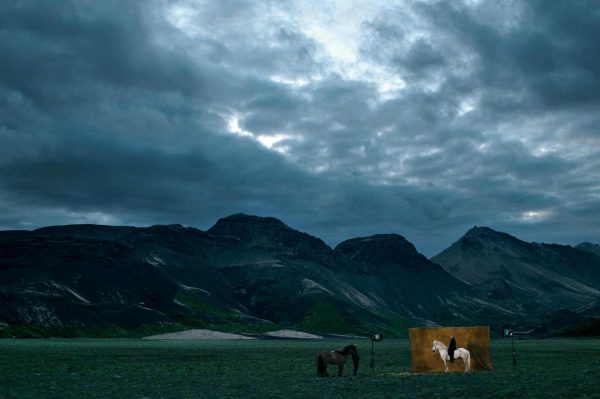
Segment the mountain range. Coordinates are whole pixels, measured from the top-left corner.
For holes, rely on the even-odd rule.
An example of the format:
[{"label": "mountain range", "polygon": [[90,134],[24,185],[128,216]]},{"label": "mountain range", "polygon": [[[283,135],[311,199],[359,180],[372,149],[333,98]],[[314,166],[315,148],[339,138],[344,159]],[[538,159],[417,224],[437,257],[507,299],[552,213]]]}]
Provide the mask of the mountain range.
[{"label": "mountain range", "polygon": [[487,324],[499,332],[503,326],[530,328],[547,333],[600,315],[600,246],[586,242],[574,247],[564,245],[528,243],[507,234],[483,227],[475,227],[444,251],[429,260],[408,241],[398,234],[381,234],[347,240],[332,248],[318,238],[296,230],[275,218],[237,214],[221,219],[207,231],[179,225],[161,225],[144,228],[91,225],[52,226],[30,231],[0,231],[0,336],[127,336],[197,327],[244,332],[261,332],[285,327],[323,333],[367,334],[376,330],[402,337],[410,326]]}]

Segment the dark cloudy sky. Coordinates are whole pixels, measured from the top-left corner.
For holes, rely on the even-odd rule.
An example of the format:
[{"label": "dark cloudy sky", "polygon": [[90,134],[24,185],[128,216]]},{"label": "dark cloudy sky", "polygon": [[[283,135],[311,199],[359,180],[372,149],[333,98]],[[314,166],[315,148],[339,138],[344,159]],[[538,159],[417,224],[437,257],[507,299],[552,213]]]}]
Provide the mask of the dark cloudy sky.
[{"label": "dark cloudy sky", "polygon": [[435,255],[474,225],[486,225],[531,241],[569,243],[600,240],[600,3],[596,1],[344,1],[71,1],[0,1],[0,229],[29,229],[52,224],[87,223],[138,225],[177,223],[206,229],[222,216],[239,212],[274,216],[333,245],[354,236],[388,232],[401,233],[427,255]]}]

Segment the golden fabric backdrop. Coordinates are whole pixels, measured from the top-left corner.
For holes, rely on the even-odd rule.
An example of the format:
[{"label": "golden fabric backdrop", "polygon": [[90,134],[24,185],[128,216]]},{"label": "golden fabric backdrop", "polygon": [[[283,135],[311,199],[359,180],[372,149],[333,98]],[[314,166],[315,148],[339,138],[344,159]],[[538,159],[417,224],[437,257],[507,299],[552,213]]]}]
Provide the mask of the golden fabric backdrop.
[{"label": "golden fabric backdrop", "polygon": [[[439,353],[432,350],[434,340],[440,341],[447,347],[449,344],[451,335],[455,336],[457,348],[466,348],[470,353],[470,371],[492,370],[492,364],[489,341],[489,327],[485,327],[451,327],[429,328],[413,328],[409,329],[412,363],[412,372],[418,373],[435,372],[444,372],[444,363],[441,358]],[[448,372],[464,372],[466,366],[461,359],[456,359],[454,363],[448,363]]]}]

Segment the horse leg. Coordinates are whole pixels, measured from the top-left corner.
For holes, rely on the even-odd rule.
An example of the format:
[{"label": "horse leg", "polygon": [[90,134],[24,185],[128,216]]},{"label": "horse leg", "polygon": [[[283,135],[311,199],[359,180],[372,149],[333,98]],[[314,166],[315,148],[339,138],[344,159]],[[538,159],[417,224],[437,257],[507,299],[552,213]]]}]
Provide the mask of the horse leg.
[{"label": "horse leg", "polygon": [[322,377],[323,376],[322,369],[322,364],[321,355],[319,354],[317,354],[317,373],[318,377]]},{"label": "horse leg", "polygon": [[339,366],[338,375],[340,377],[344,376],[343,375],[343,371],[344,365],[342,362]]},{"label": "horse leg", "polygon": [[319,377],[322,377],[327,376],[327,364],[325,360],[323,359],[323,355],[318,353],[317,358],[317,373]]},{"label": "horse leg", "polygon": [[448,372],[448,363],[449,357],[447,353],[448,352],[444,352],[440,351],[440,356],[444,364],[445,372]]}]

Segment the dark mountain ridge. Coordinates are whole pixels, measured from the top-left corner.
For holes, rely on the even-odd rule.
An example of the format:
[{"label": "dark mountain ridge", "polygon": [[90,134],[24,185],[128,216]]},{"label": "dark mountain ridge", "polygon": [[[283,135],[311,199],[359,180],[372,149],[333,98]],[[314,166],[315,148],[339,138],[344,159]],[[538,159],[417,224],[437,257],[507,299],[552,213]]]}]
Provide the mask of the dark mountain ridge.
[{"label": "dark mountain ridge", "polygon": [[[448,325],[501,324],[527,320],[537,305],[543,304],[543,311],[556,311],[563,307],[576,311],[600,288],[600,282],[593,274],[600,257],[580,249],[562,246],[525,243],[512,236],[485,228],[473,229],[432,262],[417,251],[413,244],[398,234],[381,234],[347,240],[332,249],[320,239],[293,229],[275,218],[238,214],[220,219],[207,231],[179,225],[157,225],[144,228],[91,225],[52,226],[30,231],[0,231],[0,334],[7,336],[34,332],[43,335],[97,335],[99,331],[125,334],[129,331],[202,327],[226,330],[251,331],[290,327],[319,332],[364,333],[379,329],[393,335],[405,335],[407,326],[444,324]],[[571,290],[552,301],[539,295],[567,280],[550,280],[555,286],[522,281],[537,273],[518,271],[524,264],[524,270],[545,270],[568,279]],[[571,289],[583,285],[589,290],[578,296]],[[589,303],[586,312],[592,313],[595,305]],[[483,264],[476,259],[487,259]]]}]

